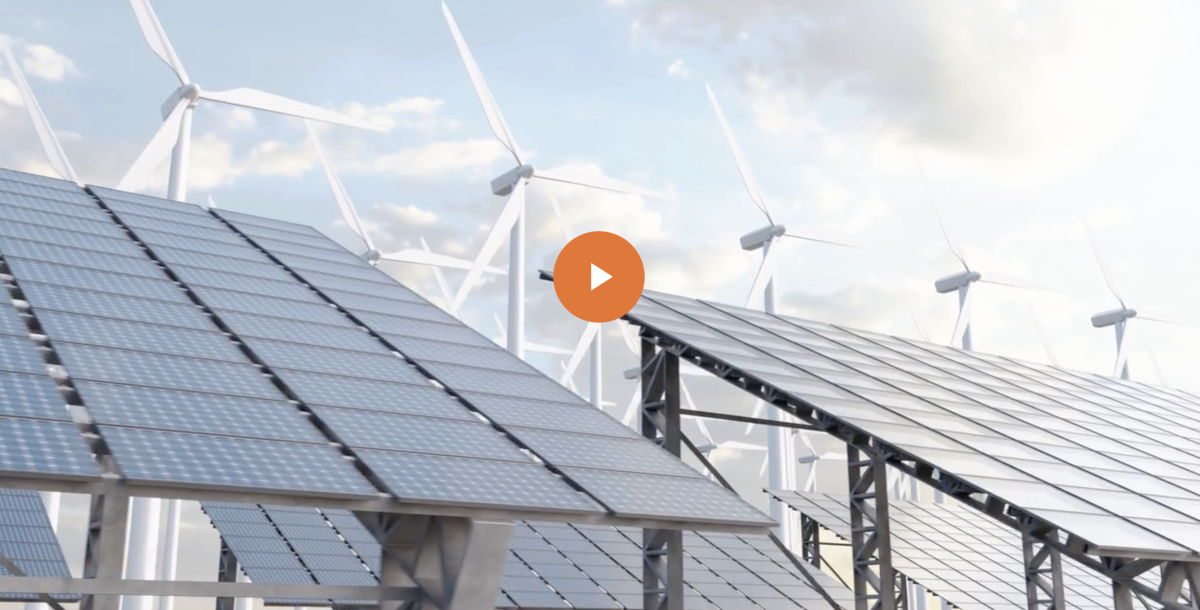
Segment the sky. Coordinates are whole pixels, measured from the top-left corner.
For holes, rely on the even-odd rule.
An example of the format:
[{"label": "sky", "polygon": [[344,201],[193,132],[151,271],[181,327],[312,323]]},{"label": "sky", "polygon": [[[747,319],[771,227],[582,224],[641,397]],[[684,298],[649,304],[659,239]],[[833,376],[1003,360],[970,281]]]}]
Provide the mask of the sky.
[{"label": "sky", "polygon": [[[1152,0],[1135,6],[1113,0],[896,0],[889,2],[802,0],[457,0],[450,6],[515,137],[536,166],[600,173],[669,193],[661,200],[537,184],[528,194],[529,273],[550,266],[565,240],[548,203],[556,196],[572,231],[614,231],[632,242],[645,259],[647,288],[741,305],[753,279],[758,254],[741,251],[737,237],[767,224],[747,196],[705,92],[707,82],[720,101],[776,217],[794,232],[866,246],[861,250],[785,241],[777,263],[782,310],[798,316],[940,343],[949,341],[958,302],[933,290],[933,280],[962,270],[941,232],[931,199],[974,270],[1018,278],[1036,291],[977,284],[973,316],[975,349],[1087,371],[1111,373],[1115,351],[1112,329],[1092,329],[1090,314],[1118,307],[1087,242],[1087,222],[1128,306],[1173,324],[1134,320],[1129,329],[1131,375],[1138,380],[1198,391],[1195,311],[1200,291],[1188,278],[1200,249],[1193,235],[1200,192],[1189,166],[1200,131],[1200,86],[1192,77],[1200,52],[1190,33],[1200,21],[1200,6],[1180,0]],[[418,246],[422,236],[436,252],[472,258],[502,204],[487,183],[514,164],[492,136],[436,1],[393,3],[350,0],[335,11],[315,0],[198,3],[158,0],[154,9],[191,78],[208,90],[252,87],[364,117],[388,132],[323,127],[323,142],[381,251]],[[61,3],[0,0],[0,34],[9,40],[78,174],[87,183],[114,186],[161,122],[160,105],[179,84],[144,42],[127,2]],[[364,248],[345,226],[299,121],[201,103],[194,124],[189,201],[314,225],[357,252]],[[0,166],[51,174],[6,70],[0,73]],[[529,280],[529,340],[571,348],[584,327],[556,302],[551,284]],[[216,538],[195,505],[188,505],[180,578],[211,578],[216,566]],[[618,373],[636,362],[612,324],[604,330],[604,394],[619,418],[634,388]],[[505,282],[500,278],[476,288],[464,307],[466,321],[491,336],[503,311]],[[762,505],[759,455],[720,450],[715,457],[745,496]],[[747,414],[753,403],[716,380],[688,379],[699,408]],[[384,269],[439,304],[441,293],[426,269],[387,263]],[[63,541],[76,563],[82,556],[82,499],[66,502]],[[747,435],[739,424],[712,423],[716,439],[764,442],[761,429]],[[821,489],[844,490],[844,472],[828,462],[819,469]],[[559,361],[535,355],[530,360],[557,377]],[[144,191],[165,193],[165,165]],[[839,449],[831,439],[813,438],[819,452]],[[588,390],[583,366],[575,383]],[[453,290],[462,275],[448,272]]]}]

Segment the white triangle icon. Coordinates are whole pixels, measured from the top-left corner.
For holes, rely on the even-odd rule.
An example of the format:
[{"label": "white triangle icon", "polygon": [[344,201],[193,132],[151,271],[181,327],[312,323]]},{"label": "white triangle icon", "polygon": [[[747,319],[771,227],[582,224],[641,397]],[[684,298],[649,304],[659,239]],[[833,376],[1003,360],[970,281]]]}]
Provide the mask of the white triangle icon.
[{"label": "white triangle icon", "polygon": [[613,277],[601,269],[594,264],[591,264],[591,290],[595,289]]}]

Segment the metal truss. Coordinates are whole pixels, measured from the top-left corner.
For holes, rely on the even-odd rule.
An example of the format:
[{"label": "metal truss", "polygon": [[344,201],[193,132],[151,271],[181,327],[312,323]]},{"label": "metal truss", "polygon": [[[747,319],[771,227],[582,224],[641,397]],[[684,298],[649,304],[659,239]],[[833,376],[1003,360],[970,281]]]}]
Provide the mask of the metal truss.
[{"label": "metal truss", "polygon": [[[382,545],[380,580],[381,587],[416,587],[417,597],[411,606],[399,599],[382,600],[379,605],[379,610],[475,610],[492,607],[502,579],[514,528],[512,521],[483,521],[454,517],[430,516],[409,516],[357,513],[358,518]],[[290,593],[288,597],[301,597]]]},{"label": "metal truss", "polygon": [[800,543],[802,559],[807,562],[818,568],[821,568],[821,557],[820,526],[817,521],[803,514],[801,516],[800,535],[801,539]]},{"label": "metal truss", "polygon": [[1043,532],[1042,538],[1035,538],[1030,530],[1022,533],[1022,541],[1028,610],[1066,610],[1061,554],[1056,548],[1041,541],[1048,537],[1057,538],[1057,531]]},{"label": "metal truss", "polygon": [[[238,576],[240,569],[239,562],[228,546],[223,538],[221,544],[218,568],[218,582],[227,583],[231,583],[238,582]],[[234,610],[235,606],[235,599],[231,597],[220,597],[216,599],[215,610]]]},{"label": "metal truss", "polygon": [[[680,456],[682,441],[680,402],[679,362],[677,356],[657,350],[655,344],[643,339],[641,343],[642,401],[640,428],[643,436],[657,443],[673,455]],[[651,529],[643,529],[643,610],[684,610],[683,550],[683,532],[679,530]]]},{"label": "metal truss", "polygon": [[895,572],[895,608],[898,610],[909,610],[910,606],[910,583],[908,577],[899,572]]},{"label": "metal truss", "polygon": [[[698,350],[631,319],[632,323],[640,325],[643,341],[651,340],[663,349],[764,401],[793,415],[800,420],[834,436],[848,445],[848,451],[858,448],[913,478],[993,518],[1023,535],[1027,532],[1036,541],[1113,581],[1116,610],[1131,610],[1134,596],[1156,609],[1179,610],[1198,610],[1181,588],[1177,596],[1174,588],[1155,588],[1135,579],[1149,569],[1160,568],[1164,574],[1184,573],[1191,591],[1200,590],[1200,580],[1191,576],[1200,564],[1200,557],[1183,553],[1160,553],[1096,548],[1078,536],[1060,534],[1054,525],[991,493],[951,474],[940,470],[934,465],[848,425],[801,400],[767,384]],[[880,487],[886,489],[886,474]]]},{"label": "metal truss", "polygon": [[852,555],[853,563],[853,586],[856,610],[897,610],[897,598],[903,596],[907,600],[906,594],[897,591],[896,574],[892,564],[886,463],[881,457],[864,452],[854,445],[847,445],[847,451]]}]

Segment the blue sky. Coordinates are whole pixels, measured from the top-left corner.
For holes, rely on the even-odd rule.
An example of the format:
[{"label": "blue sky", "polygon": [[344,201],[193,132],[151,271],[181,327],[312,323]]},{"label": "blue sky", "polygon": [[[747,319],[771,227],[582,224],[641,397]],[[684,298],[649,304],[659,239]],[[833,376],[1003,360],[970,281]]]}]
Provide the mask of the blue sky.
[{"label": "blue sky", "polygon": [[[1090,328],[1089,315],[1115,306],[1085,240],[1081,222],[1086,212],[1129,305],[1151,315],[1195,322],[1200,291],[1190,279],[1199,251],[1194,235],[1200,189],[1193,178],[1200,89],[1191,76],[1200,54],[1191,39],[1200,9],[1180,0],[1154,0],[1133,11],[1120,1],[897,0],[883,8],[871,2],[674,0],[456,0],[450,5],[517,140],[542,168],[568,164],[675,193],[667,202],[564,189],[556,192],[575,231],[603,229],[622,233],[644,253],[649,287],[741,304],[753,278],[755,258],[739,250],[736,237],[765,223],[746,196],[703,88],[711,82],[775,212],[794,230],[871,246],[866,253],[789,242],[779,262],[785,308],[799,315],[916,338],[913,316],[934,341],[946,342],[954,322],[954,298],[933,293],[932,280],[955,271],[912,157],[920,156],[952,231],[975,267],[1014,275],[1057,290],[1027,293],[980,285],[974,315],[977,349],[1045,361],[1026,303],[1033,304],[1062,365],[1100,372],[1112,370],[1112,332]],[[252,87],[397,123],[387,135],[330,127],[323,138],[353,200],[383,248],[412,246],[423,235],[435,250],[470,258],[500,207],[486,183],[511,166],[494,142],[435,0],[399,3],[352,0],[333,12],[328,1],[156,1],[154,9],[193,80],[210,89]],[[158,107],[177,84],[149,49],[126,2],[55,3],[7,0],[0,5],[0,33],[13,39],[36,93],[81,176],[93,184],[114,185],[162,120]],[[191,201],[213,196],[219,206],[312,224],[356,249],[297,121],[203,106],[195,117]],[[1196,329],[1133,323],[1131,361],[1134,378],[1157,381],[1142,339],[1149,338],[1170,384],[1195,389]],[[0,165],[48,172],[25,114],[5,97],[7,71],[0,72]],[[549,286],[530,281],[531,336],[571,348],[583,324],[561,311]],[[530,193],[531,267],[549,267],[562,241],[547,204],[548,190]],[[613,328],[606,336],[606,395],[623,405],[631,388],[616,372],[634,363]],[[474,293],[466,307],[467,319],[488,334],[502,303],[503,285],[494,281]],[[388,270],[436,301],[438,291],[427,271],[397,266]],[[747,403],[713,384],[709,408],[745,411]],[[725,457],[755,491],[757,458]],[[713,426],[717,436],[743,439],[740,426]]]}]

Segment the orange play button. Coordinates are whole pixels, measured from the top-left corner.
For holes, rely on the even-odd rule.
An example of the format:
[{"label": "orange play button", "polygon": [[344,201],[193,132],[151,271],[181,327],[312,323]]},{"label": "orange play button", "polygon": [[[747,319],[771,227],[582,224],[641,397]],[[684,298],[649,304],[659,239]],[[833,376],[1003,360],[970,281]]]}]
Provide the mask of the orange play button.
[{"label": "orange play button", "polygon": [[602,323],[613,321],[628,313],[638,301],[644,286],[645,274],[640,256],[634,247],[618,235],[601,231],[580,235],[569,242],[558,255],[554,268],[554,287],[559,300],[570,313],[587,322]]}]

